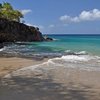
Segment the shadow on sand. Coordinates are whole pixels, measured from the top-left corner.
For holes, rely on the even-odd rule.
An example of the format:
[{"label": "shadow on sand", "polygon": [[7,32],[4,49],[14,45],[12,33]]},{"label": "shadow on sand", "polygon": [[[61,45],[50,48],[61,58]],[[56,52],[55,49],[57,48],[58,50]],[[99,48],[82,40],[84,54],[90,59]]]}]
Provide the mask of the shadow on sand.
[{"label": "shadow on sand", "polygon": [[[12,77],[12,78],[8,80],[9,79],[5,79],[5,82],[1,84],[0,89],[0,100],[53,100],[51,99],[56,100],[100,100],[100,98],[96,98],[94,99],[91,97],[95,97],[96,93],[92,91],[91,92],[91,87],[87,86],[83,86],[83,85],[79,87],[75,88],[74,86],[73,88],[74,83],[70,83],[70,87],[64,86],[63,85],[59,83],[55,83],[53,80],[49,79],[33,78],[26,78],[16,77]],[[6,85],[3,84],[5,83]]]}]

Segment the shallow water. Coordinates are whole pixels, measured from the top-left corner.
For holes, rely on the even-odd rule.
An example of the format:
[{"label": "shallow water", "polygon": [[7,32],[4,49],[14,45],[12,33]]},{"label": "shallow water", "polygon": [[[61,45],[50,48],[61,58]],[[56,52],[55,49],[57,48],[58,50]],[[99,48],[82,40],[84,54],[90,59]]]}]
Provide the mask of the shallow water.
[{"label": "shallow water", "polygon": [[54,39],[54,41],[48,42],[18,42],[14,44],[10,44],[5,46],[0,51],[0,53],[5,54],[5,53],[9,55],[22,56],[26,57],[39,58],[43,58],[47,57],[48,58],[52,58],[52,62],[56,64],[54,66],[58,65],[65,66],[69,64],[72,66],[81,66],[78,64],[82,64],[81,65],[84,70],[85,66],[87,66],[93,68],[99,68],[100,66],[100,35],[63,35],[59,34],[61,35],[50,35],[48,36]]},{"label": "shallow water", "polygon": [[[100,35],[51,35],[48,37],[54,38],[55,40],[51,42],[29,42],[25,43],[27,42],[23,43],[18,42],[15,44],[10,44],[12,45],[5,46],[3,51],[5,52],[12,53],[17,53],[25,55],[25,54],[28,55],[36,54],[45,55],[52,55],[57,53],[57,55],[59,54],[63,54],[67,52],[71,52],[72,53],[84,51],[90,54],[96,55],[100,55]],[[2,51],[1,49],[0,51]]]},{"label": "shallow water", "polygon": [[6,46],[2,49],[0,51],[2,53],[17,55],[23,55],[29,57],[38,57],[36,56],[42,57],[46,57],[51,58],[46,62],[44,62],[38,65],[29,66],[12,72],[7,75],[5,75],[2,81],[2,87],[0,87],[0,100],[15,100],[22,99],[27,100],[31,99],[40,100],[52,100],[50,99],[59,100],[96,100],[100,100],[100,90],[99,92],[100,85],[97,83],[100,83],[100,77],[99,79],[100,73],[100,45],[99,47],[100,41],[100,36],[87,36],[89,35],[83,36],[77,35],[73,36],[61,35],[55,36],[57,35],[51,35],[49,36],[58,39],[52,42],[30,42],[23,44],[22,43],[12,44]]}]

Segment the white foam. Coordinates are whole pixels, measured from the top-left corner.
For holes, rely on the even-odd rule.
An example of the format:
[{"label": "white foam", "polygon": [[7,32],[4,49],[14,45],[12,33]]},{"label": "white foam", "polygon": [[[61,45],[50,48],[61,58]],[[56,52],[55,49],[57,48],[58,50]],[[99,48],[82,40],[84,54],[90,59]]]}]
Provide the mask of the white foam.
[{"label": "white foam", "polygon": [[3,49],[4,48],[0,49],[0,51],[3,51]]},{"label": "white foam", "polygon": [[85,51],[81,51],[79,52],[75,52],[75,54],[82,55],[86,55],[88,53]]},{"label": "white foam", "polygon": [[68,55],[66,56],[62,56],[61,59],[68,61],[74,62],[75,61],[87,61],[91,60],[91,57],[87,55],[83,55],[85,56],[81,55],[77,56],[79,55]]},{"label": "white foam", "polygon": [[68,53],[72,51],[71,50],[67,50],[64,52]]},{"label": "white foam", "polygon": [[53,38],[54,42],[55,41],[60,39]]},{"label": "white foam", "polygon": [[74,52],[70,50],[66,50],[65,53],[69,53],[70,54],[71,53],[77,55],[87,55],[89,54],[85,51]]},{"label": "white foam", "polygon": [[6,47],[2,48],[1,47],[0,52],[6,49],[4,48]]},{"label": "white foam", "polygon": [[100,61],[100,57],[96,56],[84,55],[67,55],[65,56],[60,57],[56,58],[50,59],[46,62],[40,64],[27,67],[23,68],[22,68],[11,73],[5,76],[4,78],[11,78],[13,76],[24,76],[22,75],[26,76],[30,75],[35,72],[39,73],[43,73],[44,74],[50,70],[57,70],[55,69],[60,67],[69,68],[78,68],[80,70],[95,71],[100,71],[100,63],[97,61]]}]

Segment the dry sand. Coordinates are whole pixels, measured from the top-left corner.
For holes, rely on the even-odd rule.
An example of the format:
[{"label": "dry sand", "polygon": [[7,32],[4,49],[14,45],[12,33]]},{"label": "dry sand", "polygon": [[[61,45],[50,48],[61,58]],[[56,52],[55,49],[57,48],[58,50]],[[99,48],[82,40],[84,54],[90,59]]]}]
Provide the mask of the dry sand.
[{"label": "dry sand", "polygon": [[[6,85],[0,87],[0,100],[53,100],[51,99],[56,100],[100,100],[100,72],[98,71],[89,71],[76,69],[66,68],[62,68],[60,67],[53,70],[50,70],[47,74],[49,75],[45,77],[45,73],[41,74],[31,77],[23,77],[23,78],[18,76],[16,77],[12,77],[11,80],[8,80]],[[44,62],[42,61],[38,61],[25,59],[19,58],[0,58],[0,75],[3,76],[8,73],[12,71],[17,69],[35,64],[38,64]],[[46,59],[45,61],[47,61]],[[34,71],[33,73],[35,73]]]}]

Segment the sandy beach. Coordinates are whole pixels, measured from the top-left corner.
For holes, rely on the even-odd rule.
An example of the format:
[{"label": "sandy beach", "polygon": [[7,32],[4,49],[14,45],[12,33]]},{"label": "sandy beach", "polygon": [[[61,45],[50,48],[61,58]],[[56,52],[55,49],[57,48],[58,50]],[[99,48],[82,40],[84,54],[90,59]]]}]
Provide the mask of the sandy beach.
[{"label": "sandy beach", "polygon": [[41,63],[46,60],[41,60],[27,59],[23,58],[11,57],[0,57],[0,78],[9,73],[15,70],[25,67],[37,64]]},{"label": "sandy beach", "polygon": [[[100,72],[98,71],[90,71],[82,70],[71,68],[64,68],[58,67],[58,68],[47,70],[47,73],[39,71],[32,71],[33,75],[31,77],[27,77],[27,73],[26,72],[26,76],[22,77],[18,76],[12,76],[11,78],[5,79],[2,81],[1,79],[0,94],[0,100],[21,100],[19,99],[26,100],[52,100],[50,99],[59,100],[100,100],[100,80],[99,75],[100,77]],[[0,77],[2,78],[9,73],[10,73],[19,69],[29,66],[43,63],[44,62],[48,60],[36,61],[31,59],[27,59],[12,57],[14,58],[0,58]],[[45,63],[44,66],[45,68]]]},{"label": "sandy beach", "polygon": [[100,0],[78,0],[78,2],[75,0],[25,0],[0,0],[0,100],[100,100]]}]

